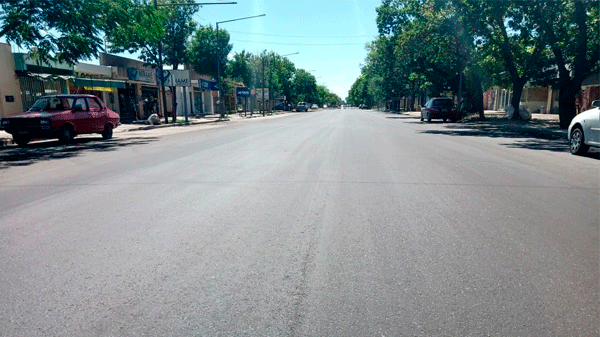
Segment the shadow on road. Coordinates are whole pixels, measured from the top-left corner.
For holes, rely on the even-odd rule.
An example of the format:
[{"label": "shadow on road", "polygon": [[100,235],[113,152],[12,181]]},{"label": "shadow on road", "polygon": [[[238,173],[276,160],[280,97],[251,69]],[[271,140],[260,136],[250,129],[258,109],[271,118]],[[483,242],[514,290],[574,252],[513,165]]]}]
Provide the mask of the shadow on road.
[{"label": "shadow on road", "polygon": [[[566,131],[558,129],[557,122],[540,120],[528,121],[513,121],[502,119],[491,119],[484,121],[466,121],[458,123],[442,124],[438,123],[441,129],[419,131],[422,133],[429,134],[438,134],[455,136],[485,137],[514,139],[514,141],[500,144],[510,148],[517,148],[535,150],[541,150],[557,152],[569,152],[569,145],[566,135]],[[599,154],[594,148],[585,156],[591,158],[600,159]]]},{"label": "shadow on road", "polygon": [[392,114],[392,116],[386,116],[387,119],[420,119],[420,117],[412,116],[405,112],[385,112],[385,114]]},{"label": "shadow on road", "polygon": [[11,167],[22,166],[27,166],[42,161],[58,159],[71,158],[89,152],[100,152],[113,151],[122,147],[147,144],[159,139],[155,137],[114,138],[110,140],[101,140],[97,138],[86,138],[81,137],[74,139],[73,143],[66,145],[61,144],[57,141],[34,142],[25,147],[10,147],[0,150],[0,170]]}]

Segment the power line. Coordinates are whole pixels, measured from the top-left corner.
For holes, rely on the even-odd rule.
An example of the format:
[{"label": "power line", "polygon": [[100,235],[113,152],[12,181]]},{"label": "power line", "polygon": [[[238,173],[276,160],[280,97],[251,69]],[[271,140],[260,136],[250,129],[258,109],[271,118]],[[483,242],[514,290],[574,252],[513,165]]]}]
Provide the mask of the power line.
[{"label": "power line", "polygon": [[252,33],[240,31],[232,31],[228,30],[228,32],[233,33],[239,33],[249,35],[265,36],[280,37],[302,38],[321,39],[328,39],[351,38],[373,38],[376,36],[370,35],[364,35],[342,36],[318,36],[296,35],[284,35],[276,34],[256,33]]},{"label": "power line", "polygon": [[300,46],[362,46],[366,44],[368,42],[362,43],[288,43],[270,42],[266,42],[246,40],[239,40],[235,39],[230,41],[235,42],[244,42],[261,44],[270,45],[277,45]]}]

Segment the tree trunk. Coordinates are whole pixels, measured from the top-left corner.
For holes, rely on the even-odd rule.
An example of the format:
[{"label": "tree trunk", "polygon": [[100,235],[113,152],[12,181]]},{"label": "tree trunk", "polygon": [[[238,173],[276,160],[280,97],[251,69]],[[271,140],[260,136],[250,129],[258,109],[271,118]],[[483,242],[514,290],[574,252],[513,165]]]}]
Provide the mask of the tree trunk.
[{"label": "tree trunk", "polygon": [[526,80],[524,81],[521,77],[521,79],[514,81],[513,82],[513,95],[511,101],[511,106],[513,107],[514,111],[512,119],[520,119],[519,109],[520,101],[523,91],[524,86],[526,82]]},{"label": "tree trunk", "polygon": [[569,79],[565,79],[560,81],[559,86],[559,124],[561,129],[567,129],[571,121],[576,115],[576,95],[580,90],[580,86],[575,85],[574,81]]},{"label": "tree trunk", "polygon": [[472,79],[472,85],[474,93],[474,106],[475,110],[479,115],[479,120],[485,120],[484,108],[483,101],[483,89],[481,76],[477,74],[473,74]]},{"label": "tree trunk", "polygon": [[170,87],[170,88],[172,95],[172,123],[176,123],[177,104],[176,87]]}]

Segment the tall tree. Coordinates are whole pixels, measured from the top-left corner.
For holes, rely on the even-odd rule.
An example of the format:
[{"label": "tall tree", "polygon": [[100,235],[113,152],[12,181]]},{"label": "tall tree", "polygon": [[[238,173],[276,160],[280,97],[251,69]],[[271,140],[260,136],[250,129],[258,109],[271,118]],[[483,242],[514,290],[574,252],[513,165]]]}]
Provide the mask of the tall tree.
[{"label": "tall tree", "polygon": [[[185,0],[183,3],[178,0],[171,0],[166,3],[172,6],[166,7],[167,17],[164,45],[164,63],[170,65],[174,69],[178,69],[179,65],[183,65],[187,63],[187,51],[192,33],[195,31],[196,24],[193,20],[193,16],[197,11],[198,6],[192,6],[195,0]],[[177,102],[176,87],[169,88],[173,94],[172,107],[173,111],[172,120],[176,121]]]},{"label": "tall tree", "polygon": [[236,53],[231,61],[227,65],[226,72],[226,76],[238,81],[242,81],[246,86],[252,86],[252,69],[250,61],[252,55],[244,50],[240,53]]},{"label": "tall tree", "polygon": [[90,59],[97,56],[99,51],[103,49],[102,31],[112,27],[126,17],[126,11],[122,7],[127,4],[128,0],[99,0],[95,1],[55,0],[36,1],[28,0],[12,0],[3,2],[0,6],[0,36],[5,38],[9,42],[31,50],[31,56],[42,61],[55,61],[73,64],[80,60]]},{"label": "tall tree", "polygon": [[187,51],[190,64],[197,73],[210,75],[217,79],[217,63],[218,61],[222,73],[227,62],[227,55],[231,52],[232,46],[229,42],[230,38],[229,33],[225,30],[221,29],[217,32],[212,26],[200,26],[196,31],[193,37],[190,45]]},{"label": "tall tree", "polygon": [[292,81],[293,85],[293,93],[292,97],[293,101],[298,102],[302,101],[311,102],[316,102],[316,81],[315,77],[304,69],[297,69],[295,73]]},{"label": "tall tree", "polygon": [[[163,54],[163,64],[169,65],[174,69],[187,62],[186,50],[192,33],[196,25],[192,17],[197,10],[197,6],[177,6],[182,2],[171,0],[159,0],[160,7],[156,9],[152,3],[139,2],[135,0],[127,4],[129,19],[107,30],[107,41],[111,52],[121,52],[140,53],[140,59],[156,68],[159,63],[158,48],[162,42]],[[174,87],[171,86],[173,109],[172,121],[176,121],[176,113],[177,101]],[[184,0],[189,4],[194,2],[191,0]],[[165,110],[165,119],[169,118]]]},{"label": "tall tree", "polygon": [[581,82],[592,73],[597,73],[600,69],[599,60],[600,46],[599,29],[599,0],[569,0],[548,2],[536,0],[529,3],[526,9],[531,15],[541,35],[552,51],[558,72],[559,104],[559,119],[561,128],[567,128],[576,113],[576,96],[581,90]]},{"label": "tall tree", "polygon": [[528,15],[523,2],[516,0],[512,1],[490,2],[464,1],[456,1],[457,6],[465,16],[471,18],[470,22],[475,22],[479,24],[477,32],[483,36],[483,46],[482,51],[503,64],[505,70],[508,74],[512,85],[512,91],[511,106],[514,110],[513,118],[519,118],[519,107],[524,86],[529,81],[543,76],[543,70],[550,66],[549,60],[545,51],[547,46],[537,33],[536,28]]}]

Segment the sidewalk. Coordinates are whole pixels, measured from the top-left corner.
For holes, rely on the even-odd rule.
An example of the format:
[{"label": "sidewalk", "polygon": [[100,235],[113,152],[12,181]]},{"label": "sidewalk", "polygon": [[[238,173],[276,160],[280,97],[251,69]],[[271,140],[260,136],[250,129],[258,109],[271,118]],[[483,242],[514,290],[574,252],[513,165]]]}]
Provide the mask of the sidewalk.
[{"label": "sidewalk", "polygon": [[[483,121],[479,121],[478,116],[471,116],[459,121],[454,125],[461,125],[472,127],[488,127],[492,126],[496,128],[532,136],[555,139],[563,138],[567,139],[567,130],[559,128],[559,118],[558,114],[532,114],[532,119],[527,121],[523,120],[511,120],[504,118],[505,112],[503,111],[486,110],[484,113],[487,119]],[[420,118],[420,112],[416,111],[400,112],[400,114],[417,118]]]},{"label": "sidewalk", "polygon": [[[254,116],[241,116],[238,114],[233,114],[229,115],[224,119],[220,119],[219,114],[211,115],[207,115],[203,117],[188,117],[189,125],[207,124],[231,121],[238,121],[250,118],[262,117],[262,114],[254,113]],[[152,125],[139,123],[134,123],[120,124],[113,132],[114,136],[120,133],[149,130],[163,128],[181,126],[185,126],[185,123],[171,123],[169,119],[169,124],[164,124],[164,120],[161,120],[162,124],[158,125]],[[0,129],[0,148],[2,148],[10,145],[14,145],[12,138],[12,135]],[[177,117],[178,121],[183,119],[182,115]],[[283,114],[281,112],[271,114],[274,115]],[[265,116],[272,116],[268,114]]]}]

